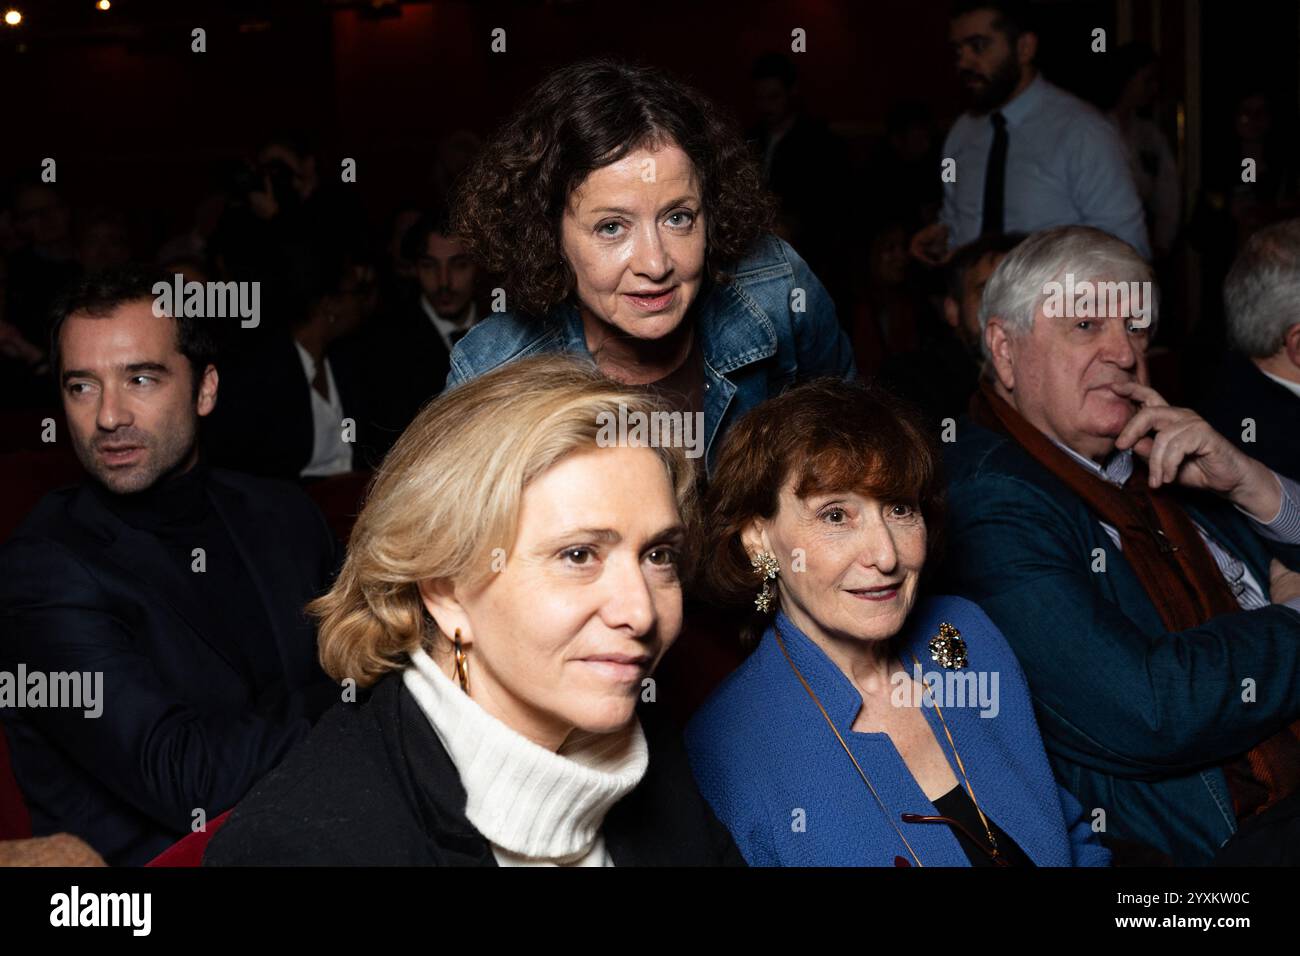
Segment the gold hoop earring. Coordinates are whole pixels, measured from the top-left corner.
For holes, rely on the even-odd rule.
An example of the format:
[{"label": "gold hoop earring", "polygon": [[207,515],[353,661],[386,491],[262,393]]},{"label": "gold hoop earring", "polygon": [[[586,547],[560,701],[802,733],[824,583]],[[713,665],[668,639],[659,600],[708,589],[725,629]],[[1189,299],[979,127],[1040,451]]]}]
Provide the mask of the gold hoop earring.
[{"label": "gold hoop earring", "polygon": [[462,645],[460,629],[456,629],[453,636],[454,650],[455,673],[462,690],[467,694],[469,693],[469,674],[468,655]]},{"label": "gold hoop earring", "polygon": [[776,591],[771,582],[777,578],[780,568],[774,555],[765,551],[751,556],[751,564],[759,576],[762,582],[762,588],[755,599],[755,606],[760,613],[767,613],[771,608],[776,595]]}]

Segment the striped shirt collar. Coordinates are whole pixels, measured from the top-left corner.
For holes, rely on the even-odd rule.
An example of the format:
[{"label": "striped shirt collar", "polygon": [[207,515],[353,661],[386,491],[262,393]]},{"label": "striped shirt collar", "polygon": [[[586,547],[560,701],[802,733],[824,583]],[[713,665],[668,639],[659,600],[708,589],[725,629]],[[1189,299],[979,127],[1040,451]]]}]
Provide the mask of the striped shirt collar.
[{"label": "striped shirt collar", "polygon": [[1113,451],[1104,464],[1100,465],[1053,438],[1047,437],[1059,448],[1065,452],[1073,459],[1106,481],[1118,487],[1122,487],[1132,475],[1134,467],[1131,449]]}]

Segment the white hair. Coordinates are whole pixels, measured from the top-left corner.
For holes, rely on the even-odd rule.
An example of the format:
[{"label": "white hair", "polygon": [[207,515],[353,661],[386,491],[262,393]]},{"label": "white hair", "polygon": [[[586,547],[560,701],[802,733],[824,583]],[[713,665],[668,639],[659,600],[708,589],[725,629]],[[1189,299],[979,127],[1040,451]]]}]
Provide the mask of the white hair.
[{"label": "white hair", "polygon": [[1251,236],[1233,264],[1223,284],[1229,342],[1235,349],[1253,358],[1264,358],[1275,354],[1283,347],[1286,331],[1300,321],[1300,219],[1293,219],[1264,228]]},{"label": "white hair", "polygon": [[979,316],[982,349],[986,358],[990,357],[985,335],[989,319],[998,316],[1010,336],[1017,337],[1031,331],[1037,311],[1048,294],[1048,283],[1061,281],[1068,272],[1076,280],[1138,281],[1150,283],[1151,330],[1154,334],[1158,305],[1151,267],[1131,245],[1101,230],[1085,226],[1059,226],[1034,233],[1005,256],[987,281],[983,292]]}]

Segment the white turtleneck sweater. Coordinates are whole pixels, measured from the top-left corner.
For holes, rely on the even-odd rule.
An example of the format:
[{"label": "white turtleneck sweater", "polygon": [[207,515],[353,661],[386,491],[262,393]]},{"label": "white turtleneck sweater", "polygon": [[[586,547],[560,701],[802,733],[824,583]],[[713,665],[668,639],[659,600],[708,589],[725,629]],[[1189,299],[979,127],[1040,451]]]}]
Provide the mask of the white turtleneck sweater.
[{"label": "white turtleneck sweater", "polygon": [[634,718],[625,730],[610,734],[593,734],[574,730],[556,753],[536,744],[484,710],[444,673],[423,650],[416,650],[403,674],[405,685],[423,711],[455,765],[467,796],[466,817],[489,842],[498,863],[503,866],[613,866],[600,832],[607,812],[639,783],[648,767],[648,749],[640,723]]}]

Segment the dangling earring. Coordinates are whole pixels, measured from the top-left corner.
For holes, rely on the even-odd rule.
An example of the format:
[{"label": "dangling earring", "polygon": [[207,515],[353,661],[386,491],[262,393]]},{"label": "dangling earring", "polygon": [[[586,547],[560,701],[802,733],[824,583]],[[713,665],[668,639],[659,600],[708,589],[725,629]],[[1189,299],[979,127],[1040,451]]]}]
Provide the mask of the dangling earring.
[{"label": "dangling earring", "polygon": [[762,580],[762,588],[755,599],[755,605],[758,611],[764,613],[769,611],[776,596],[776,592],[771,583],[777,576],[780,570],[776,557],[765,551],[755,555],[751,555],[751,564]]},{"label": "dangling earring", "polygon": [[469,693],[468,655],[463,648],[460,629],[456,629],[453,637],[454,648],[455,673],[462,690],[467,694]]}]

